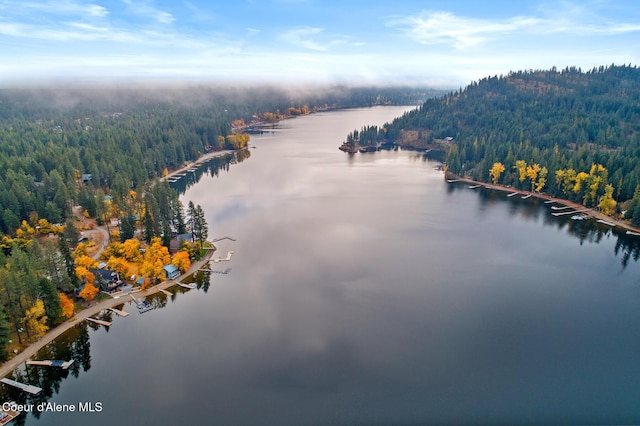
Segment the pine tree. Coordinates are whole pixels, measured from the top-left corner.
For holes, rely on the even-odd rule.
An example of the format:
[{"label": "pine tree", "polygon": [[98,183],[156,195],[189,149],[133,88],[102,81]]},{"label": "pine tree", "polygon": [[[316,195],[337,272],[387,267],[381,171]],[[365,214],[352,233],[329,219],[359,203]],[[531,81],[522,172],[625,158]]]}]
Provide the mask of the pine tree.
[{"label": "pine tree", "polygon": [[6,361],[8,353],[6,348],[11,337],[10,324],[3,304],[0,304],[0,362]]}]

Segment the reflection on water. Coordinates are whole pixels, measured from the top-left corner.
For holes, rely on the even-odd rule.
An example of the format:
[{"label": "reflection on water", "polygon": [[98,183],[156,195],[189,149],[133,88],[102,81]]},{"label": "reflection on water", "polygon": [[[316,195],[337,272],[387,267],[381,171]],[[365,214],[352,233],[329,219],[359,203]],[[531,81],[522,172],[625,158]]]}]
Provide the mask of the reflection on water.
[{"label": "reflection on water", "polygon": [[213,176],[218,177],[221,171],[228,172],[230,166],[234,164],[240,163],[250,157],[251,153],[249,148],[218,157],[214,157],[197,165],[193,170],[188,172],[176,181],[170,183],[170,186],[180,194],[184,194],[188,188],[196,184],[201,180],[203,176]]},{"label": "reflection on water", "polygon": [[204,206],[211,238],[229,236],[236,239],[217,242],[219,253],[236,252],[229,263],[211,265],[213,270],[233,268],[227,275],[204,272],[193,277],[199,290],[172,288],[173,296],[158,294],[149,299],[158,308],[139,315],[129,303],[123,308],[134,314],[114,321],[108,332],[83,326],[91,340],[90,369],[53,387],[52,401],[75,404],[79,400],[102,401],[106,410],[99,416],[44,413],[39,421],[29,416],[26,424],[109,425],[118,422],[126,424],[522,424],[640,423],[637,391],[640,387],[640,291],[637,241],[593,222],[550,216],[550,207],[536,200],[509,199],[505,193],[446,184],[436,162],[420,153],[397,150],[350,156],[336,150],[347,133],[364,125],[379,124],[403,113],[402,109],[373,108],[317,114],[286,121],[276,133],[254,136],[251,161],[210,168],[195,185],[187,187],[182,198]]}]

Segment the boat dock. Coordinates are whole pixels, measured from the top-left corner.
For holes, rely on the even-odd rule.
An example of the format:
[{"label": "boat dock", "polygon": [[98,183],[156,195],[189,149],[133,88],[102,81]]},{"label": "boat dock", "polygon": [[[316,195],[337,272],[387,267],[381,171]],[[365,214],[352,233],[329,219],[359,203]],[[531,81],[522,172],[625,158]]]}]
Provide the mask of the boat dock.
[{"label": "boat dock", "polygon": [[15,387],[21,390],[35,395],[39,393],[42,389],[38,387],[31,385],[25,384],[6,378],[2,378],[0,381],[1,382],[8,385]]},{"label": "boat dock", "polygon": [[85,319],[101,325],[107,326],[111,326],[113,324],[110,322],[106,321],[97,319],[90,317],[89,317]]},{"label": "boat dock", "polygon": [[555,200],[547,200],[549,201],[545,201],[544,204],[550,204],[555,203]]},{"label": "boat dock", "polygon": [[461,180],[459,179],[447,179],[448,184],[449,183],[453,183],[458,182]]},{"label": "boat dock", "polygon": [[559,216],[571,214],[581,213],[589,211],[589,209],[585,209],[581,210],[571,211],[566,211],[554,213],[552,213],[552,215],[557,216]]},{"label": "boat dock", "polygon": [[533,194],[529,194],[521,197],[523,199],[527,199],[531,197],[532,195]]},{"label": "boat dock", "polygon": [[231,237],[226,236],[224,237],[223,237],[211,240],[213,243],[227,239],[235,242],[237,240]]},{"label": "boat dock", "polygon": [[228,268],[223,271],[212,270],[210,269],[203,268],[198,271],[207,272],[220,274],[224,274],[224,275],[228,274],[231,270],[231,268]]},{"label": "boat dock", "polygon": [[518,192],[515,192],[508,194],[507,197],[512,197],[519,194]]},{"label": "boat dock", "polygon": [[482,185],[476,184],[478,185],[471,185],[467,187],[470,189],[475,189],[481,186]]},{"label": "boat dock", "polygon": [[69,368],[74,362],[73,358],[72,360],[68,361],[56,360],[30,360],[26,361],[26,365],[44,366],[57,367],[61,368],[65,370]]},{"label": "boat dock", "polygon": [[110,310],[118,315],[118,316],[125,317],[129,315],[130,314],[126,312],[115,308],[109,308],[109,310]]},{"label": "boat dock", "polygon": [[175,283],[184,288],[191,289],[196,289],[198,285],[190,283],[188,284],[177,282]]},{"label": "boat dock", "polygon": [[602,224],[614,227],[617,226],[614,223],[608,222],[604,220],[600,219],[598,220],[597,221],[597,222]]},{"label": "boat dock", "polygon": [[169,296],[173,296],[173,293],[170,292],[166,290],[162,289],[160,291],[166,295]]},{"label": "boat dock", "polygon": [[640,233],[635,232],[631,231],[626,231],[626,234],[629,235],[640,236]]},{"label": "boat dock", "polygon": [[557,206],[552,206],[551,209],[556,210],[564,210],[573,208],[574,207],[566,206],[559,207]]},{"label": "boat dock", "polygon": [[232,256],[234,253],[234,251],[229,251],[226,257],[227,258],[221,258],[213,259],[213,262],[216,263],[223,261],[230,261]]}]

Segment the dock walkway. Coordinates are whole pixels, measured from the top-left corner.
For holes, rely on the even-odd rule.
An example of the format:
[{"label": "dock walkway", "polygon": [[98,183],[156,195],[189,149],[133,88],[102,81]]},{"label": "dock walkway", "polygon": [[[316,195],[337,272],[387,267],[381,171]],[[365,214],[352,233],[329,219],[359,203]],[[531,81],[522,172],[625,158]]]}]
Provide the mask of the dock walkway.
[{"label": "dock walkway", "polygon": [[15,387],[24,391],[35,395],[42,391],[42,389],[36,386],[26,384],[22,383],[6,378],[2,378],[0,381],[1,382],[8,385]]},{"label": "dock walkway", "polygon": [[106,321],[97,319],[90,317],[89,317],[85,319],[101,325],[107,326],[111,326],[113,324],[110,322]]},{"label": "dock walkway", "polygon": [[66,370],[74,363],[73,359],[69,361],[55,360],[30,360],[26,361],[27,366],[28,365],[43,366],[58,367]]}]

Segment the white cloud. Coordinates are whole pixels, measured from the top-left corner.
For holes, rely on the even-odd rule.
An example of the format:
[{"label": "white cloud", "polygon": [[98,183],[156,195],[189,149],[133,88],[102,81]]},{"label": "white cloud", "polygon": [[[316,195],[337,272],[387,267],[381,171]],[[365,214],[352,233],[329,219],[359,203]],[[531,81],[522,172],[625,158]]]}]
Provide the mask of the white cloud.
[{"label": "white cloud", "polygon": [[294,45],[306,48],[311,50],[322,51],[327,50],[326,46],[319,43],[312,38],[323,32],[322,28],[306,27],[302,28],[286,31],[279,36],[280,39]]},{"label": "white cloud", "polygon": [[575,14],[555,15],[546,17],[528,16],[516,16],[505,19],[485,19],[459,16],[450,12],[436,11],[424,11],[416,16],[399,16],[393,17],[387,22],[387,26],[399,28],[404,34],[418,43],[428,45],[452,45],[458,49],[465,49],[509,36],[515,36],[527,34],[540,35],[564,33],[572,35],[587,36],[596,34],[605,35],[613,35],[640,31],[640,24],[608,22],[602,19],[591,22],[583,22],[584,15]]},{"label": "white cloud", "polygon": [[165,11],[159,9],[155,7],[151,4],[145,1],[122,0],[124,4],[126,4],[129,10],[133,13],[140,16],[149,18],[159,23],[164,24],[168,24],[172,23],[175,19],[173,15]]},{"label": "white cloud", "polygon": [[75,2],[70,0],[56,1],[32,2],[18,2],[9,0],[4,2],[4,6],[14,12],[18,11],[24,13],[32,13],[36,11],[43,13],[54,15],[76,15],[86,17],[106,17],[110,12],[104,7],[98,4],[90,3]]}]

